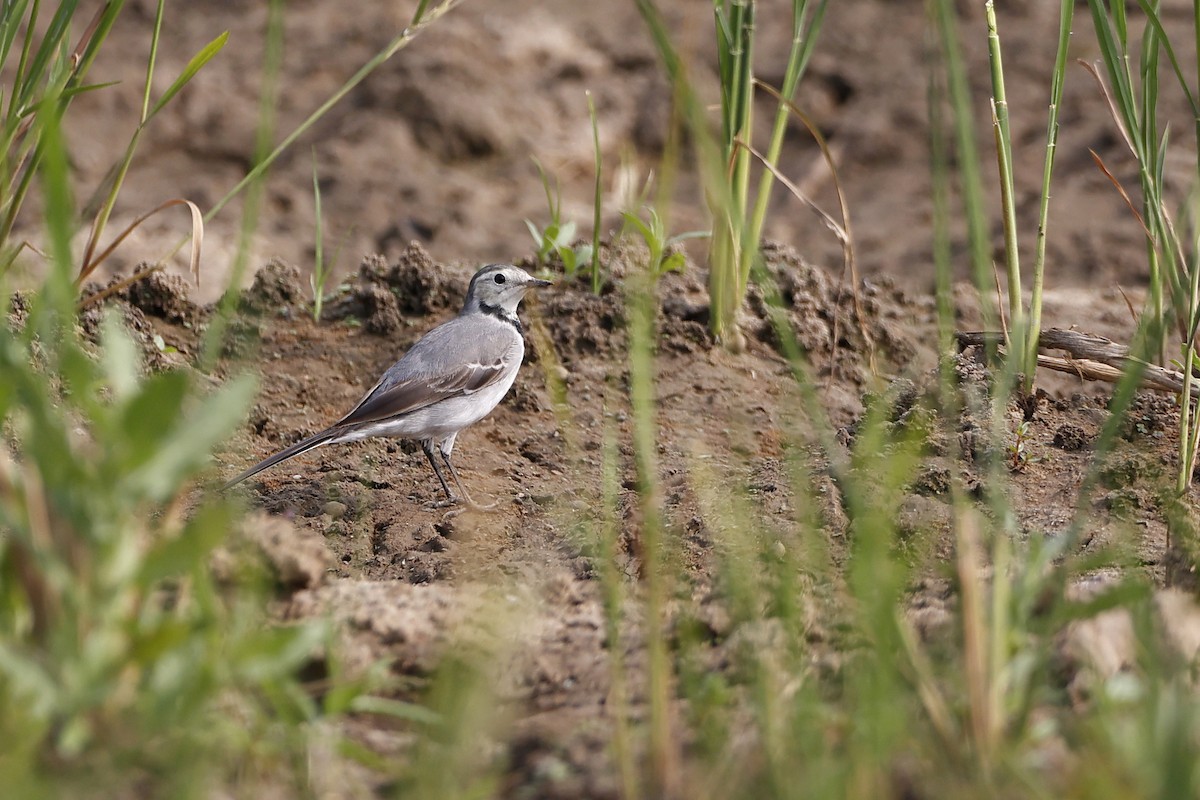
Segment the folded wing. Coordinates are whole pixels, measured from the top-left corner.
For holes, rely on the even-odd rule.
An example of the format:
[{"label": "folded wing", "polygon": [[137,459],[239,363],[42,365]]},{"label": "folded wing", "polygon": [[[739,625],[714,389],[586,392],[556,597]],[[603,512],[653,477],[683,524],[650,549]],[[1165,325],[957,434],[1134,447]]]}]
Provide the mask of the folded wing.
[{"label": "folded wing", "polygon": [[365,424],[403,415],[455,396],[473,394],[501,380],[508,368],[519,365],[519,357],[512,350],[523,349],[523,343],[498,328],[499,335],[464,338],[459,328],[464,319],[458,318],[436,328],[420,340],[402,359],[389,369],[353,410],[330,428],[340,428]]}]

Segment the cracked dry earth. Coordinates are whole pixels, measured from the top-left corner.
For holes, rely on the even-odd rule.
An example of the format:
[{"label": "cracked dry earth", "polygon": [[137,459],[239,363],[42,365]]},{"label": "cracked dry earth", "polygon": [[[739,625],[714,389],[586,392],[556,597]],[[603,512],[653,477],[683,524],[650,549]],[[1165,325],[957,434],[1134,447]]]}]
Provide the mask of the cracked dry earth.
[{"label": "cracked dry earth", "polygon": [[[494,513],[429,509],[441,489],[417,447],[388,439],[325,447],[260,474],[242,489],[253,511],[244,527],[276,569],[282,618],[330,617],[339,629],[342,662],[354,673],[385,665],[395,697],[420,700],[447,652],[483,654],[502,729],[483,756],[506,764],[501,795],[528,797],[616,797],[619,791],[610,747],[612,671],[596,550],[587,545],[604,503],[606,462],[612,453],[618,542],[615,564],[629,592],[639,593],[641,528],[633,452],[623,278],[638,260],[636,254],[605,247],[611,277],[598,295],[567,279],[526,301],[527,360],[511,393],[491,416],[460,435],[455,457],[464,480],[480,502],[498,502]],[[667,612],[669,627],[689,623],[702,629],[711,670],[732,669],[730,653],[761,634],[734,626],[724,600],[718,560],[722,545],[715,486],[735,487],[758,524],[777,534],[779,547],[802,547],[815,529],[835,566],[847,558],[847,519],[821,449],[810,443],[811,421],[822,413],[839,432],[840,447],[852,443],[865,403],[886,402],[889,424],[903,429],[928,414],[934,305],[883,282],[863,286],[861,321],[835,279],[783,247],[770,247],[767,258],[792,328],[811,361],[822,410],[806,409],[761,297],[752,293],[744,326],[749,346],[737,355],[715,346],[707,331],[703,287],[694,266],[664,278],[659,288],[655,358],[660,492],[675,579]],[[220,479],[326,425],[354,404],[377,376],[427,329],[458,311],[472,266],[440,264],[414,243],[395,261],[369,257],[316,323],[302,300],[297,270],[279,261],[265,266],[244,295],[216,379],[251,369],[262,381],[257,406],[218,463]],[[1170,400],[1143,395],[1111,460],[1082,548],[1127,544],[1134,564],[1164,583],[1171,565],[1155,488],[1171,470],[1175,411]],[[1067,527],[1093,442],[1108,414],[1104,389],[1063,381],[1037,401],[1023,438],[1026,455],[1011,474],[1014,510],[1028,536],[1057,536]],[[961,460],[933,436],[896,519],[908,553],[919,560],[906,614],[925,639],[949,636],[957,600],[948,578],[954,561],[947,490],[952,472],[979,487],[972,456],[980,425],[966,412],[960,423]],[[212,310],[189,303],[184,283],[158,274],[115,300],[157,367],[189,362]],[[1122,668],[1128,631],[1121,619],[1077,627],[1063,640],[1065,686]],[[824,669],[841,669],[836,633],[824,613],[843,588],[796,575],[812,587],[808,637]],[[633,720],[645,714],[645,639],[633,604],[619,639]],[[401,757],[413,751],[413,734],[366,715],[346,723],[349,734],[375,753]],[[336,759],[320,771],[335,797],[377,792],[383,778],[356,764]],[[966,353],[958,362],[963,396],[986,393],[991,373]],[[1182,610],[1181,641],[1194,626],[1194,605],[1171,594],[1159,605]],[[815,492],[795,492],[797,469],[811,476]],[[892,381],[870,378],[867,340],[873,342],[877,372]],[[1095,574],[1078,591],[1092,591],[1112,576]],[[1008,429],[1015,433],[1023,414],[1014,404]]]}]

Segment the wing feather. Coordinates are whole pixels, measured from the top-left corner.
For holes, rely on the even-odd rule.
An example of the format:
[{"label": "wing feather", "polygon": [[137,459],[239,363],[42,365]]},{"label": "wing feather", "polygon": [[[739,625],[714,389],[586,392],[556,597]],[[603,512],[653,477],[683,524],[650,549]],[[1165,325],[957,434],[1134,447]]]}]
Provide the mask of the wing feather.
[{"label": "wing feather", "polygon": [[463,318],[456,318],[432,330],[414,345],[403,358],[389,369],[353,410],[331,427],[338,428],[371,423],[409,413],[455,396],[473,394],[491,385],[503,377],[515,349],[523,349],[523,341],[509,336],[503,327],[494,329],[498,335],[464,338]]}]

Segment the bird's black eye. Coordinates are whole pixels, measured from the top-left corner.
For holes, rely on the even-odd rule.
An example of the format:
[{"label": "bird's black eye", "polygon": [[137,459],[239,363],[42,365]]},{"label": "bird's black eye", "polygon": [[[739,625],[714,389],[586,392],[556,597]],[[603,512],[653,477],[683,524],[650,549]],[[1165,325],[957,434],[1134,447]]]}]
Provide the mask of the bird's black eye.
[{"label": "bird's black eye", "polygon": [[494,276],[494,282],[497,284],[504,284],[506,281],[506,277],[503,273],[499,273]]}]

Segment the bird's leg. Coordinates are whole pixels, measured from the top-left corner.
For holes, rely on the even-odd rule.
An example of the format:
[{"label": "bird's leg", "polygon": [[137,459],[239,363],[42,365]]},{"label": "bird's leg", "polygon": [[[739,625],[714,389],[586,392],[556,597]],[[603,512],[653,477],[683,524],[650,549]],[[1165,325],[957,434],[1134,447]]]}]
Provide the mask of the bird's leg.
[{"label": "bird's leg", "polygon": [[496,509],[497,503],[493,503],[485,506],[475,503],[467,491],[451,460],[451,454],[454,442],[454,435],[439,444],[439,450],[461,496],[467,505],[474,510],[483,511],[490,511]]},{"label": "bird's leg", "polygon": [[[429,439],[422,439],[421,446],[447,497],[445,501],[436,502],[433,507],[443,507],[457,504],[459,500],[450,489],[434,451],[433,441]],[[461,491],[461,484],[451,468],[451,472]],[[469,497],[466,502],[470,503]]]}]

